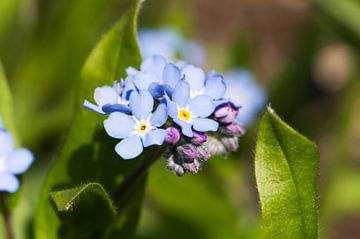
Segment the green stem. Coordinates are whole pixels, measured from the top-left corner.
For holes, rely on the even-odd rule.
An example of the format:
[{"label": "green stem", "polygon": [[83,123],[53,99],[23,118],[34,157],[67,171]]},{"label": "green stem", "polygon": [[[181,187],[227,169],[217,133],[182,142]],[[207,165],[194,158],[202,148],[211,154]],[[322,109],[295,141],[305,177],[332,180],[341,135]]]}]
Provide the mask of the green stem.
[{"label": "green stem", "polygon": [[7,239],[15,239],[15,236],[12,224],[11,215],[11,214],[9,211],[5,201],[5,196],[4,194],[0,194],[0,210],[4,220]]},{"label": "green stem", "polygon": [[119,202],[128,190],[136,183],[138,179],[142,177],[145,173],[156,160],[160,158],[165,149],[161,148],[157,149],[149,158],[145,158],[143,157],[139,164],[137,166],[125,179],[113,192],[112,194],[112,198],[114,202]]}]

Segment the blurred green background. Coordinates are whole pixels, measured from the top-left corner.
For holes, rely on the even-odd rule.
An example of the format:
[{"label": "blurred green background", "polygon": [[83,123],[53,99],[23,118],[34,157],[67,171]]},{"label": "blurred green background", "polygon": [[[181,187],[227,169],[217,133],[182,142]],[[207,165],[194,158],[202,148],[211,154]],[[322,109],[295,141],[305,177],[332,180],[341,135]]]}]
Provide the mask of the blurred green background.
[{"label": "blurred green background", "polygon": [[[360,150],[360,70],[359,66],[360,28],[360,0],[267,0],[226,0],[218,1],[196,0],[147,0],[143,6],[139,24],[140,28],[173,27],[187,37],[199,41],[207,51],[206,68],[225,72],[237,66],[246,67],[269,92],[269,102],[283,119],[301,133],[314,140],[320,146],[321,160],[319,173],[320,233],[322,238],[343,239],[358,238],[360,234]],[[65,137],[73,111],[73,105],[80,69],[90,51],[97,41],[121,15],[130,0],[61,0],[0,0],[0,56],[14,96],[17,128],[23,144],[33,150],[37,160],[34,166],[23,178],[23,196],[15,212],[15,222],[22,226],[17,232],[18,238],[29,238],[33,213],[37,200],[36,195],[54,156],[60,149]],[[261,238],[260,212],[253,169],[253,153],[255,144],[257,123],[255,122],[240,141],[240,152],[226,159],[212,158],[200,173],[179,178],[164,169],[165,161],[160,159],[151,170],[137,239],[181,238]]]}]

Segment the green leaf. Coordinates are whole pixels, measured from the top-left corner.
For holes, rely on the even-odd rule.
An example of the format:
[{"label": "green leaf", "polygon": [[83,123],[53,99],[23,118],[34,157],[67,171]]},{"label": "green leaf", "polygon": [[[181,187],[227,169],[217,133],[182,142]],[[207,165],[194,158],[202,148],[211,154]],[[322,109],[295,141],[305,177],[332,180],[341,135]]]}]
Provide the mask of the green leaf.
[{"label": "green leaf", "polygon": [[312,142],[292,129],[286,124],[275,114],[271,108],[268,108],[262,119],[259,130],[256,149],[255,162],[255,172],[260,199],[262,212],[262,221],[265,238],[317,238],[318,232],[317,193],[316,190],[316,180],[318,171],[319,153],[316,145]]},{"label": "green leaf", "polygon": [[9,87],[8,86],[4,71],[0,60],[0,118],[2,118],[4,126],[11,132],[15,135],[16,135],[15,130],[15,124],[13,114],[13,102]]},{"label": "green leaf", "polygon": [[[35,219],[35,237],[40,239],[63,238],[79,238],[72,235],[63,233],[71,231],[76,227],[86,228],[82,226],[88,223],[86,217],[74,224],[68,224],[58,217],[48,201],[48,192],[71,187],[87,182],[98,182],[109,192],[113,192],[139,162],[139,160],[124,161],[115,153],[114,148],[117,142],[106,134],[103,127],[104,116],[84,109],[82,105],[85,99],[92,100],[95,87],[110,84],[124,76],[126,67],[131,66],[137,67],[141,63],[141,58],[137,43],[136,32],[136,21],[141,1],[132,1],[130,10],[103,38],[92,52],[85,64],[82,73],[73,123],[64,147],[57,161],[49,173],[43,186]],[[142,200],[146,178],[142,177],[130,191],[123,197],[121,202],[114,202],[118,209],[118,216],[113,225],[109,225],[106,235],[113,238],[121,238],[133,234],[136,227]],[[85,238],[102,238],[96,234]]]},{"label": "green leaf", "polygon": [[[97,183],[90,183],[66,190],[51,192],[50,197],[53,202],[56,209],[63,222],[70,225],[74,224],[79,226],[73,226],[73,230],[64,232],[65,237],[77,237],[88,238],[95,234],[101,235],[105,232],[106,226],[114,221],[116,217],[116,211],[111,200],[103,187]],[[85,219],[87,223],[77,223]]]}]

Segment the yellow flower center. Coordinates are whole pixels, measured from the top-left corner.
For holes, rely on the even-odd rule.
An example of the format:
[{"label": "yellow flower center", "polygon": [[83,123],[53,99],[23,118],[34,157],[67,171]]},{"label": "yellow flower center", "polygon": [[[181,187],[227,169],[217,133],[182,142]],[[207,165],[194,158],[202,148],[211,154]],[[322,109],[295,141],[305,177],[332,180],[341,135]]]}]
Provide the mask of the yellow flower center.
[{"label": "yellow flower center", "polygon": [[147,122],[145,121],[141,121],[143,122],[139,122],[136,126],[136,130],[139,135],[143,135],[147,134],[150,130],[151,129],[151,125]]},{"label": "yellow flower center", "polygon": [[178,112],[179,116],[179,118],[183,120],[188,121],[191,119],[191,113],[188,111],[184,109],[180,109]]}]

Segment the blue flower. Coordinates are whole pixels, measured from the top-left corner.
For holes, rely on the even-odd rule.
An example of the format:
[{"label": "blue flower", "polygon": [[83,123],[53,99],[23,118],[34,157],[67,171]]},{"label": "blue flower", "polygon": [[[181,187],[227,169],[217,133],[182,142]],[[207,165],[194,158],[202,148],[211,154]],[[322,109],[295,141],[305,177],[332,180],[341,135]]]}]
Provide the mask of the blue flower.
[{"label": "blue flower", "polygon": [[267,98],[267,94],[265,90],[258,84],[256,82],[248,71],[240,69],[236,69],[225,75],[225,79],[228,86],[227,91],[225,94],[224,98],[230,98],[232,102],[241,107],[238,114],[236,120],[244,126],[249,126],[252,122],[259,111],[265,106]]},{"label": "blue flower", "polygon": [[14,175],[20,174],[25,172],[33,162],[33,156],[31,152],[27,149],[23,148],[16,149],[14,141],[12,136],[9,132],[2,128],[1,119],[0,120],[0,191],[5,191],[11,193],[13,193],[17,191],[19,187],[19,181]]},{"label": "blue flower", "polygon": [[185,39],[178,32],[173,29],[167,28],[161,28],[159,29],[144,29],[139,31],[139,42],[141,53],[144,59],[156,54],[159,54],[163,56],[168,60],[174,61],[178,60],[178,56],[186,61],[198,65],[204,65],[206,57],[205,49],[197,42]]},{"label": "blue flower", "polygon": [[97,105],[93,104],[86,100],[84,102],[84,107],[93,111],[103,114],[107,114],[118,111],[120,112],[129,113],[130,111],[128,99],[131,91],[135,89],[131,81],[126,80],[119,82],[115,82],[112,87],[108,86],[97,87],[94,92],[94,99]]},{"label": "blue flower", "polygon": [[215,108],[212,100],[210,96],[204,95],[197,96],[191,99],[190,98],[190,86],[188,82],[182,80],[178,82],[172,95],[171,100],[167,97],[165,98],[167,99],[168,113],[175,123],[179,125],[182,129],[182,133],[188,137],[192,137],[193,135],[192,127],[197,131],[201,132],[214,131],[218,130],[218,124],[216,121],[207,118],[214,112]]},{"label": "blue flower", "polygon": [[162,145],[165,139],[166,134],[166,130],[158,128],[166,122],[168,117],[166,109],[166,105],[164,102],[160,103],[155,112],[152,113],[154,102],[151,94],[147,91],[133,91],[131,94],[129,103],[132,114],[132,116],[119,112],[115,112],[111,113],[108,119],[104,121],[104,126],[106,131],[110,136],[118,139],[122,139],[122,141],[116,145],[115,150],[123,159],[131,159],[137,157],[143,152],[143,148],[153,145]]},{"label": "blue flower", "polygon": [[204,72],[201,68],[191,65],[187,65],[182,69],[181,76],[189,83],[190,87],[190,99],[200,95],[206,95],[210,96],[214,100],[218,100],[222,99],[226,91],[226,85],[224,79],[222,75],[215,72],[214,71],[206,76]]},{"label": "blue flower", "polygon": [[170,95],[171,95],[174,88],[176,84],[180,79],[180,72],[179,68],[175,65],[171,63],[167,63],[163,57],[159,55],[154,55],[146,59],[142,63],[139,71],[131,67],[127,68],[128,79],[131,79],[138,90],[147,90],[151,93],[154,98],[159,98],[163,96],[165,92]]}]

